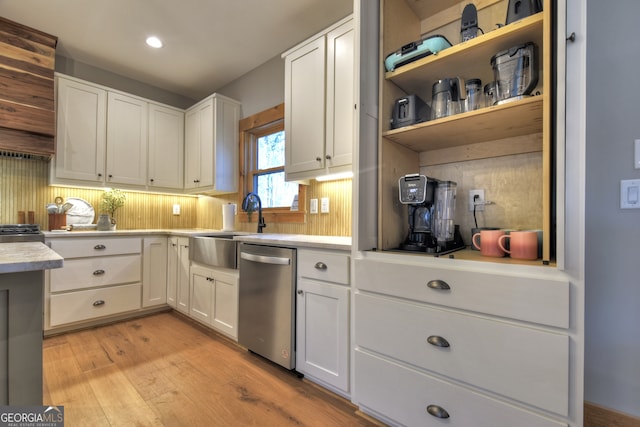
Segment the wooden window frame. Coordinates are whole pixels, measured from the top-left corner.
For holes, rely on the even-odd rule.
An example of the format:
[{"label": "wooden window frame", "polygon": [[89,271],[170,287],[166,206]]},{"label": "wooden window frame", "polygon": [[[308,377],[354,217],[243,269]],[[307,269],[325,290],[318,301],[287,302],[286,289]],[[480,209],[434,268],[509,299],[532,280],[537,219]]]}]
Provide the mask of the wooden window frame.
[{"label": "wooden window frame", "polygon": [[[276,106],[240,120],[239,124],[240,188],[238,204],[240,207],[244,196],[253,189],[253,171],[251,167],[253,160],[250,156],[254,153],[248,149],[256,137],[275,132],[284,129],[284,103]],[[289,207],[263,208],[263,216],[266,223],[304,223],[306,219],[306,186],[298,184],[298,211],[291,211]],[[249,223],[247,214],[239,215],[239,223]],[[257,222],[257,217],[253,217],[251,222]]]}]

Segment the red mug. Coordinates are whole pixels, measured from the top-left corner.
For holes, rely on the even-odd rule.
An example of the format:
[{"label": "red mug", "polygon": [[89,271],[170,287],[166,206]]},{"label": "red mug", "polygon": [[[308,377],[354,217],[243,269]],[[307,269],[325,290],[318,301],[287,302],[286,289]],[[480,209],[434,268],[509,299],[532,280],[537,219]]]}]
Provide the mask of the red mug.
[{"label": "red mug", "polygon": [[[504,249],[500,247],[498,243],[499,239],[505,235],[505,230],[481,230],[480,233],[477,233],[472,236],[472,245],[480,251],[482,256],[497,257],[504,257],[505,253]],[[479,237],[481,241],[477,241]]]},{"label": "red mug", "polygon": [[[505,235],[498,238],[498,244],[501,249],[515,259],[530,260],[534,260],[538,258],[538,233],[534,231],[512,231],[509,235]],[[510,238],[510,248],[508,251],[504,246],[506,238]]]}]

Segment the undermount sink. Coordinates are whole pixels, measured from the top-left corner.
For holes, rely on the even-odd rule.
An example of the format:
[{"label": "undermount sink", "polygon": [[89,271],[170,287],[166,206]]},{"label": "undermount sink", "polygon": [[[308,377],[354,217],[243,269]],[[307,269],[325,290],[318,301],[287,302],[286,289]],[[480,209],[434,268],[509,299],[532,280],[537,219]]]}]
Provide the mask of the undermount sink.
[{"label": "undermount sink", "polygon": [[211,235],[195,236],[189,238],[189,260],[202,264],[214,267],[237,269],[237,241],[233,240],[233,235],[226,234],[224,235]]}]

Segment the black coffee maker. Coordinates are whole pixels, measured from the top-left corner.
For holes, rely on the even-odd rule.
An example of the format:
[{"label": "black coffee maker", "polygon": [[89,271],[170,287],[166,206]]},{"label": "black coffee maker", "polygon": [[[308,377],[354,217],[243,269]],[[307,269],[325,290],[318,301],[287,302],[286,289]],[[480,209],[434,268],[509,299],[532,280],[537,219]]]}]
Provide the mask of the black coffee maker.
[{"label": "black coffee maker", "polygon": [[409,227],[408,234],[404,242],[400,244],[400,250],[440,254],[464,248],[464,243],[460,234],[458,225],[453,225],[455,206],[455,191],[456,183],[449,181],[441,181],[418,174],[410,174],[400,178],[399,183],[399,199],[402,204],[406,204],[408,208],[408,223]]}]

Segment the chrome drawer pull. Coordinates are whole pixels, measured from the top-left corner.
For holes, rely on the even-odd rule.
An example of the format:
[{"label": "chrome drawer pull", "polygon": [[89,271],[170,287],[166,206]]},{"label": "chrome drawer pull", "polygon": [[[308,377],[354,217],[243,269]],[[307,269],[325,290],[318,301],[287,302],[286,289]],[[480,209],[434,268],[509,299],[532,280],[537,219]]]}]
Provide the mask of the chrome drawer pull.
[{"label": "chrome drawer pull", "polygon": [[106,249],[106,246],[101,244],[99,244],[93,247],[95,248],[93,249],[98,250],[102,250]]},{"label": "chrome drawer pull", "polygon": [[105,304],[105,301],[101,300],[98,300],[94,302],[93,305],[95,307],[101,306]]},{"label": "chrome drawer pull", "polygon": [[427,408],[427,412],[431,415],[438,418],[445,419],[449,418],[450,416],[448,412],[443,408],[437,405],[429,405]]},{"label": "chrome drawer pull", "polygon": [[441,290],[448,290],[452,289],[450,287],[445,281],[441,280],[432,280],[427,283],[428,287],[432,289]]},{"label": "chrome drawer pull", "polygon": [[322,262],[317,262],[314,267],[319,270],[326,270],[328,268],[326,264]]},{"label": "chrome drawer pull", "polygon": [[450,345],[448,341],[444,338],[439,336],[432,336],[434,335],[427,337],[427,342],[432,345],[443,348],[447,348],[451,346]]},{"label": "chrome drawer pull", "polygon": [[94,275],[96,276],[105,274],[105,270],[102,270],[101,269],[94,271],[93,274]]}]

